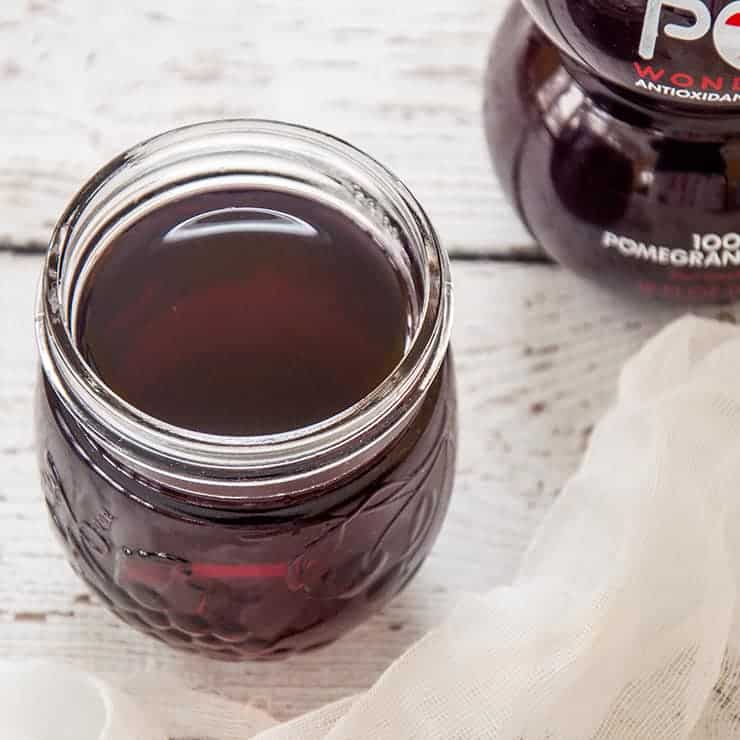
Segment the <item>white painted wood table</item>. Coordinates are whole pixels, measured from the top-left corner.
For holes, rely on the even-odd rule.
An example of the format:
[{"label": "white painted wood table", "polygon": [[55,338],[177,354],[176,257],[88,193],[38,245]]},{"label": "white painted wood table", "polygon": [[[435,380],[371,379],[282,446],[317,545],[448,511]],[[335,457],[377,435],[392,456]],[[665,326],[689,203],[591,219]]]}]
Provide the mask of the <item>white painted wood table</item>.
[{"label": "white painted wood table", "polygon": [[[0,657],[55,656],[115,678],[146,670],[167,670],[196,686],[251,701],[281,720],[368,687],[390,662],[448,612],[462,592],[488,589],[511,578],[528,540],[568,476],[575,470],[593,425],[610,402],[620,363],[678,311],[667,309],[649,311],[605,294],[544,261],[508,208],[490,170],[480,120],[482,76],[488,46],[504,0],[353,0],[208,0],[100,2],[96,0],[4,0],[0,9],[0,530]],[[34,463],[31,403],[36,371],[32,323],[34,292],[44,244],[54,221],[79,184],[118,150],[160,130],[201,119],[244,115],[283,118],[327,129],[360,145],[396,170],[426,204],[453,256],[457,306],[454,342],[458,363],[461,406],[461,453],[455,494],[449,517],[433,554],[412,585],[381,614],[331,647],[283,663],[224,665],[174,653],[122,625],[88,594],[66,564],[47,524]]]}]

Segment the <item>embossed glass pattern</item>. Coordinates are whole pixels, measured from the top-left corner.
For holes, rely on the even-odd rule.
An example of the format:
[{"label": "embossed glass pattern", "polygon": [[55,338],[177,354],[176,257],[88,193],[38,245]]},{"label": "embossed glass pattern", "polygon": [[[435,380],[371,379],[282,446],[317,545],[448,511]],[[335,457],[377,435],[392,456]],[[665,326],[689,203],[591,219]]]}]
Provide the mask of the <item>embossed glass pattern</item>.
[{"label": "embossed glass pattern", "polygon": [[[115,613],[131,625],[175,647],[223,659],[268,658],[321,645],[357,625],[404,587],[425,559],[440,528],[452,489],[456,440],[455,378],[448,350],[451,313],[449,266],[425,213],[399,181],[377,163],[343,142],[313,131],[271,122],[231,121],[188,128],[158,137],[121,156],[92,179],[64,214],[52,239],[40,293],[36,328],[43,368],[37,396],[37,429],[41,478],[50,516],[74,569]],[[100,249],[126,224],[175,199],[217,188],[268,186],[331,204],[374,234],[406,276],[413,311],[411,339],[404,358],[389,378],[362,402],[324,422],[291,433],[249,438],[217,437],[172,427],[126,406],[99,381],[78,352],[72,329],[81,286]]]}]

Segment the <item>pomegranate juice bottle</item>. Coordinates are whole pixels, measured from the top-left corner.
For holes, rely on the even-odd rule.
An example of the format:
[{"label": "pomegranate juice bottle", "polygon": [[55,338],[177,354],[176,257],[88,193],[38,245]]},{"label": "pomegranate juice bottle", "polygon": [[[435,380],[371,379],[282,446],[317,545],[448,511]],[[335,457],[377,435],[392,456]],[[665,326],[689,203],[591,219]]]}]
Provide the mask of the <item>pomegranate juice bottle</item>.
[{"label": "pomegranate juice bottle", "polygon": [[493,44],[486,81],[486,130],[496,169],[507,193],[531,233],[553,257],[576,272],[614,288],[647,298],[687,303],[726,302],[740,297],[740,0],[527,0],[512,6]]}]

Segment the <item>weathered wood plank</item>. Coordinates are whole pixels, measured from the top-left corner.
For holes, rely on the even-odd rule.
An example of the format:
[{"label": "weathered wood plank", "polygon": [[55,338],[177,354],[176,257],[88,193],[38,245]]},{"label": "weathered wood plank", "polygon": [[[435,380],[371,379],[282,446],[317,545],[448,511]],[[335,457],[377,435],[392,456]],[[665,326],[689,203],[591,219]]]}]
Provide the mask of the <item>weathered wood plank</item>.
[{"label": "weathered wood plank", "polygon": [[451,250],[498,254],[531,249],[530,241],[505,202],[492,174],[481,128],[482,74],[490,38],[506,4],[503,0],[435,0],[395,3],[363,0],[283,1],[184,0],[154,3],[144,0],[102,4],[93,0],[3,0],[0,17],[0,244],[21,246],[45,243],[59,212],[84,180],[115,154],[142,139],[175,126],[213,118],[253,116],[290,120],[328,130],[369,151],[404,177],[428,209]]},{"label": "weathered wood plank", "polygon": [[461,593],[489,588],[510,578],[530,536],[568,476],[575,470],[593,425],[611,399],[619,366],[647,337],[679,312],[671,309],[651,310],[606,295],[555,267],[475,263],[456,263],[457,309],[455,339],[461,402],[461,454],[456,491],[448,520],[434,553],[408,591],[368,624],[329,648],[290,660],[288,664],[221,665],[174,653],[121,625],[88,596],[63,559],[47,525],[35,472],[30,408],[35,374],[35,354],[31,319],[39,258],[0,255],[0,636],[0,655],[12,657],[51,656],[65,658],[114,678],[149,669],[175,672],[193,685],[252,700],[282,720],[366,687],[396,656],[447,613]]}]

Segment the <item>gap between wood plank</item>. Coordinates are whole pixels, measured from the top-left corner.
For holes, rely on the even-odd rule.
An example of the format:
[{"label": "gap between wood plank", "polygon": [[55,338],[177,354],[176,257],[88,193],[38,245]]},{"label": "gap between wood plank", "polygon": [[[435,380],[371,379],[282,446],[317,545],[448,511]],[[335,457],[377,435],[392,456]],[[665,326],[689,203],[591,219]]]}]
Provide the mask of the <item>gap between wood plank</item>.
[{"label": "gap between wood plank", "polygon": [[17,244],[5,243],[0,243],[0,254],[8,254],[20,256],[36,256],[45,254],[48,246],[38,243]]},{"label": "gap between wood plank", "polygon": [[[514,246],[504,249],[497,253],[476,252],[456,249],[451,251],[450,256],[451,260],[457,262],[495,262],[508,263],[556,265],[550,258],[536,246],[528,245],[526,246]],[[47,245],[33,242],[24,244],[0,243],[0,254],[10,254],[16,256],[33,256],[37,257],[46,253]]]}]

